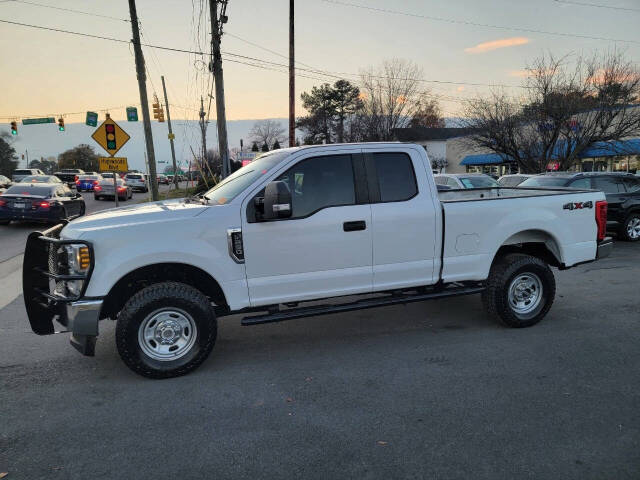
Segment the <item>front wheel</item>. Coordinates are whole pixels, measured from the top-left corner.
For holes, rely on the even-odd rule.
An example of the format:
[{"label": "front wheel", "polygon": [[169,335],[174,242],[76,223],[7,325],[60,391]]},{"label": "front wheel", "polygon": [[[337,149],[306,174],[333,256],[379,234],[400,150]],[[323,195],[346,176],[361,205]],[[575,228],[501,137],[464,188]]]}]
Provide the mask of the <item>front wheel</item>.
[{"label": "front wheel", "polygon": [[627,241],[632,241],[632,242],[640,240],[640,213],[631,213],[625,220],[620,230],[620,233],[623,239]]},{"label": "front wheel", "polygon": [[489,314],[498,317],[505,326],[517,328],[528,327],[536,324],[547,314],[554,300],[555,294],[555,278],[548,264],[538,258],[523,254],[508,254],[495,261],[491,268],[482,297],[483,303]]},{"label": "front wheel", "polygon": [[116,342],[119,354],[127,366],[136,373],[151,378],[168,378],[186,374],[194,370],[207,358],[214,346],[217,334],[217,323],[213,307],[205,295],[198,290],[188,285],[175,282],[164,282],[147,287],[135,294],[124,306],[117,319]]}]

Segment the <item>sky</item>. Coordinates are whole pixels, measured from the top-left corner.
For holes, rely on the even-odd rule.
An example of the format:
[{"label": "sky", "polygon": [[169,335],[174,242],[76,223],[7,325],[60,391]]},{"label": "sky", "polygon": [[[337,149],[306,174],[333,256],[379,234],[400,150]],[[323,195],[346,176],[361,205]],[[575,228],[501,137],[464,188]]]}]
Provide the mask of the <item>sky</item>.
[{"label": "sky", "polygon": [[[462,99],[488,91],[490,87],[467,85],[471,83],[521,85],[523,69],[536,57],[547,51],[559,56],[614,48],[623,49],[631,60],[640,61],[639,0],[535,0],[395,0],[296,0],[296,57],[298,66],[332,72],[357,82],[360,70],[380,64],[384,59],[401,58],[415,62],[423,69],[424,79],[457,83],[423,83],[439,99],[447,117],[459,115]],[[140,104],[132,47],[126,44],[0,23],[0,70],[3,80],[0,90],[0,124],[30,116],[57,116],[63,114],[67,124],[83,122],[87,110],[99,112],[101,121],[107,109],[116,120],[125,118],[125,106]],[[229,54],[223,60],[227,118],[233,120],[286,117],[288,113],[288,78],[285,68],[272,64],[287,64],[288,40],[288,0],[229,0],[222,49]],[[0,19],[128,40],[132,37],[127,0],[0,0]],[[208,96],[212,79],[201,56],[143,47],[149,76],[147,86],[150,97],[163,94],[159,75],[165,75],[173,120],[196,120],[201,95]],[[143,43],[196,51],[208,50],[208,21],[199,9],[209,10],[206,0],[137,0]],[[337,80],[329,76],[300,71],[296,80],[297,114],[303,114],[299,94],[323,82]],[[595,39],[539,33],[532,30],[599,37]],[[181,135],[195,137],[197,128],[189,122]],[[236,55],[274,62],[255,67],[256,62]],[[48,6],[85,11],[91,15],[44,7]],[[41,149],[50,154],[58,153],[54,145]],[[211,118],[215,119],[215,107],[211,105]],[[601,39],[631,40],[615,42]],[[493,28],[476,24],[506,27]]]}]

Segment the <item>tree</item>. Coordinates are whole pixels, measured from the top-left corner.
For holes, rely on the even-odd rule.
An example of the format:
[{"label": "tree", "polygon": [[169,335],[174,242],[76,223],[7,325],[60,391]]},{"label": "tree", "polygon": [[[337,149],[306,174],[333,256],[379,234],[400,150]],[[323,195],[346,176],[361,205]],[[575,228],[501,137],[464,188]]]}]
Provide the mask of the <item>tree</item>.
[{"label": "tree", "polygon": [[277,139],[276,140],[273,145],[272,148],[272,150],[280,149],[281,148],[280,144]]},{"label": "tree", "polygon": [[260,120],[255,122],[249,133],[250,138],[255,142],[253,143],[271,145],[276,141],[283,142],[286,138],[284,134],[286,130],[278,121],[270,119]]},{"label": "tree", "polygon": [[11,138],[7,132],[0,132],[0,174],[11,178],[12,173],[18,167],[18,158],[14,149],[9,142]]},{"label": "tree", "polygon": [[355,116],[362,108],[362,103],[360,99],[360,91],[358,87],[345,80],[338,80],[332,85],[325,83],[318,87],[313,87],[311,92],[303,92],[301,96],[304,108],[308,111],[310,115],[298,118],[297,127],[306,132],[304,143],[308,144],[327,143],[353,141],[348,128]]},{"label": "tree", "polygon": [[41,160],[36,159],[29,162],[29,168],[37,168],[41,170],[45,173],[49,175],[53,174],[58,168],[58,163],[55,157],[49,157],[46,159],[39,159]]},{"label": "tree", "polygon": [[85,171],[99,171],[99,158],[92,146],[85,144],[81,144],[60,154],[58,158],[58,165],[60,169],[71,168],[81,169]]},{"label": "tree", "polygon": [[363,106],[362,113],[362,128],[366,140],[384,141],[393,139],[395,129],[407,127],[420,110],[433,101],[429,99],[429,93],[421,89],[422,71],[417,65],[412,62],[400,59],[385,60],[380,67],[373,67],[361,73],[362,92],[361,97]]},{"label": "tree", "polygon": [[252,145],[251,151],[256,152],[260,151],[259,150],[259,146],[258,148],[257,142],[254,141]]},{"label": "tree", "polygon": [[409,123],[409,127],[441,128],[445,127],[445,123],[439,103],[434,98],[424,98],[417,107]]},{"label": "tree", "polygon": [[629,61],[619,52],[611,51],[600,55],[596,54],[588,58],[579,55],[571,65],[570,57],[556,58],[551,55],[539,57],[527,69],[524,96],[516,98],[495,90],[489,97],[479,97],[469,101],[466,108],[467,126],[476,128],[478,133],[469,138],[472,145],[500,154],[504,159],[516,162],[522,172],[533,173],[544,172],[550,162],[558,162],[560,170],[566,170],[575,164],[585,150],[596,142],[607,142],[615,149],[617,140],[640,134],[640,71],[637,65]]},{"label": "tree", "polygon": [[269,147],[267,143],[266,142],[262,144],[261,151],[263,152],[267,152],[269,151]]}]

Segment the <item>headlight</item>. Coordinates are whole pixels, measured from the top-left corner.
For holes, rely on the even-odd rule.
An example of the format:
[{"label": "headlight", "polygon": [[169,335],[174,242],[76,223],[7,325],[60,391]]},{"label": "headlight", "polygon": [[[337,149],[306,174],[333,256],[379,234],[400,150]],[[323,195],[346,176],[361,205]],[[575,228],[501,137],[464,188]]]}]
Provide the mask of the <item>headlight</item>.
[{"label": "headlight", "polygon": [[70,273],[75,274],[80,274],[85,273],[89,270],[91,263],[89,248],[84,245],[66,245],[65,249],[67,253],[67,260]]}]

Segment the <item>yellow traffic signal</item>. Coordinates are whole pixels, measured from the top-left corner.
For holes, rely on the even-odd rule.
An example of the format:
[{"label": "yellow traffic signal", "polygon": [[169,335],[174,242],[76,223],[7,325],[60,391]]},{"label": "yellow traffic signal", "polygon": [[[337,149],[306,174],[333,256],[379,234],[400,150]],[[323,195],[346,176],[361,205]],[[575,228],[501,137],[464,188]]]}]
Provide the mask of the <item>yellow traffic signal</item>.
[{"label": "yellow traffic signal", "polygon": [[64,119],[61,117],[59,117],[58,122],[59,131],[63,132],[64,131],[65,131]]},{"label": "yellow traffic signal", "polygon": [[16,121],[12,121],[10,124],[11,128],[11,134],[13,135],[17,135],[18,132],[17,127],[17,123]]}]

